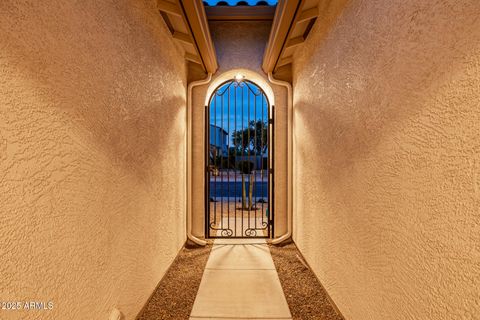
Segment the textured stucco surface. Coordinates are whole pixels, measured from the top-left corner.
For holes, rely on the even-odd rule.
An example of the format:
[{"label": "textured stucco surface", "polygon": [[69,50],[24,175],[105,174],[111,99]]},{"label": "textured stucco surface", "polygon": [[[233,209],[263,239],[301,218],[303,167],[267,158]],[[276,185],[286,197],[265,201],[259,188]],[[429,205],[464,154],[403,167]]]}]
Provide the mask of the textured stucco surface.
[{"label": "textured stucco surface", "polygon": [[[265,46],[267,42],[271,26],[271,22],[256,21],[252,22],[226,22],[214,21],[209,24],[212,37],[214,42],[219,65],[219,69],[213,77],[212,81],[227,71],[234,69],[245,69],[256,73],[264,78],[268,82],[267,76],[262,72],[261,65]],[[192,228],[195,235],[203,237],[204,233],[205,210],[204,205],[204,173],[205,163],[204,159],[205,101],[208,85],[197,86],[193,91],[192,134],[193,161],[192,166],[192,187],[193,191],[192,200]],[[270,83],[275,99],[275,184],[275,236],[282,235],[287,229],[287,110],[286,89]]]},{"label": "textured stucco surface", "polygon": [[126,316],[132,320],[145,303],[185,240],[185,67],[181,52],[174,45],[156,9],[156,1],[24,1],[0,1],[0,300],[54,301],[54,310],[21,312],[0,310],[0,319],[107,319],[111,309],[117,306]]},{"label": "textured stucco surface", "polygon": [[336,21],[327,27],[317,23],[305,45],[297,54],[294,64],[295,214],[294,240],[345,317],[350,320],[384,319],[480,319],[480,20],[480,2],[476,0],[455,1],[447,0],[417,1],[351,0]]}]

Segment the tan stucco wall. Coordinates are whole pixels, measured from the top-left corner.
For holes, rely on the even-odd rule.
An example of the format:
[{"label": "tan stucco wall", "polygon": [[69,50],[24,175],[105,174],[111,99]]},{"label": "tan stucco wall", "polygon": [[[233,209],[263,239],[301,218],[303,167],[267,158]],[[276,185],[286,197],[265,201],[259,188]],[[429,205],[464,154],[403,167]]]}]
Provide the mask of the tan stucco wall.
[{"label": "tan stucco wall", "polygon": [[427,1],[351,0],[335,23],[327,28],[317,23],[305,45],[295,58],[294,71],[295,207],[294,238],[301,251],[345,317],[350,320],[381,319],[480,319],[480,174],[480,2],[447,0]]},{"label": "tan stucco wall", "polygon": [[155,7],[156,1],[6,1],[0,2],[0,300],[54,301],[53,311],[21,312],[0,310],[0,319],[107,319],[111,309],[116,306],[126,315],[126,319],[133,319],[144,304],[185,240],[185,67],[181,52],[175,48]]},{"label": "tan stucco wall", "polygon": [[[252,22],[238,22],[210,22],[210,30],[215,46],[218,61],[219,69],[213,77],[212,81],[227,71],[234,69],[244,69],[255,72],[268,82],[267,75],[262,72],[261,65],[265,46],[267,42],[271,26],[271,22],[256,21]],[[192,172],[192,200],[193,234],[203,238],[204,234],[205,209],[204,204],[204,173],[205,163],[204,159],[205,99],[209,85],[197,86],[193,91],[192,106],[192,146],[193,151]],[[275,236],[281,235],[287,231],[287,101],[286,90],[282,87],[271,84],[275,100],[275,214]]]}]

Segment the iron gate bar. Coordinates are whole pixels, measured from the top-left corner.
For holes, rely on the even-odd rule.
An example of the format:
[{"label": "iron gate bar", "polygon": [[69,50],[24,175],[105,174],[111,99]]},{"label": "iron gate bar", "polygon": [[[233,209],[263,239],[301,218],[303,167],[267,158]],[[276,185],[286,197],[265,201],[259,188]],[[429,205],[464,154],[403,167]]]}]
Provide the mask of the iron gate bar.
[{"label": "iron gate bar", "polygon": [[[243,216],[244,216],[243,207],[244,206],[243,199],[243,180],[244,178],[243,173],[241,173],[242,177],[242,207],[241,212],[242,216],[241,220],[242,228],[242,233],[241,235],[243,236],[244,225],[244,221]],[[241,120],[242,118],[241,130],[243,131],[244,126],[244,92],[242,89],[241,94],[242,94],[241,98],[242,104],[241,102],[242,109],[242,115]],[[242,131],[241,139],[242,143],[242,156],[244,156],[244,148],[243,150],[244,142],[244,135]]]},{"label": "iron gate bar", "polygon": [[[267,238],[273,236],[274,199],[273,174],[274,159],[273,144],[274,128],[270,114],[273,118],[273,105],[271,112],[267,96],[259,86],[247,80],[238,81],[230,80],[219,85],[210,98],[209,103],[205,109],[205,209],[206,215],[205,232],[206,238]],[[247,190],[246,185],[248,176],[248,200],[242,194],[242,206],[237,208],[238,179],[237,171],[240,171],[242,193]],[[231,117],[232,87],[234,104],[233,131],[238,137],[231,136]],[[258,199],[260,195],[261,201],[261,227],[258,226]],[[241,212],[241,229],[240,236],[238,233],[237,209]],[[264,195],[264,159],[266,165],[267,191]],[[240,140],[241,146],[232,148],[231,139]],[[237,110],[238,90],[240,91],[241,116]],[[261,119],[258,115],[257,99],[261,99]],[[233,198],[233,231],[231,221],[230,208]],[[220,204],[220,221],[217,220],[217,204]],[[241,122],[240,132],[237,125],[239,114]],[[248,228],[244,225],[245,212],[248,218],[247,224]],[[263,196],[267,197],[267,211],[264,210],[265,200]],[[239,162],[243,162],[241,170],[236,170]],[[233,186],[230,178],[233,166]],[[260,176],[257,181],[257,172],[260,167]],[[265,106],[267,110],[267,121],[265,121]],[[213,123],[213,140],[210,131]],[[228,122],[225,127],[225,114]],[[235,163],[231,163],[231,154]],[[255,220],[252,226],[252,216]],[[212,181],[211,171],[214,173]],[[213,120],[210,112],[213,111]],[[260,230],[261,236],[257,235]]]},{"label": "iron gate bar", "polygon": [[[209,114],[209,110],[208,106],[205,106],[205,115],[204,113],[205,121],[205,133],[204,137],[205,137],[204,143],[206,147],[205,148],[205,155],[204,159],[205,171],[204,185],[205,191],[204,200],[204,204],[205,214],[209,215],[210,204],[210,200],[209,198],[210,194],[209,189],[210,189],[209,182],[210,178],[209,171],[209,127],[210,123]],[[205,226],[204,231],[206,238],[209,233],[209,221],[206,215],[204,224]]]},{"label": "iron gate bar", "polygon": [[[271,194],[272,188],[271,183],[270,172],[271,163],[270,165],[271,153],[271,148],[268,148],[267,154],[268,153],[267,167],[267,171],[268,191],[267,195],[268,193],[269,200],[267,205],[267,209],[269,213],[268,217],[268,221],[270,220],[271,210]],[[270,123],[270,107],[268,110],[268,116],[267,135],[267,141],[270,141],[271,134],[270,129],[271,128]]]},{"label": "iron gate bar", "polygon": [[[264,141],[263,139],[264,135],[263,130],[262,128],[260,139],[260,150],[263,151],[263,143]],[[263,127],[264,119],[264,108],[265,108],[264,104],[264,100],[262,98],[262,103],[261,107],[262,113],[262,125]],[[261,182],[263,183],[264,178],[263,175],[264,169],[263,160],[262,158],[261,171]],[[261,217],[262,221],[262,228],[265,224],[264,223],[264,217],[263,213],[264,209],[263,200],[262,203],[262,213]],[[268,124],[267,126],[267,131],[268,129]],[[255,138],[258,139],[258,137]]]},{"label": "iron gate bar", "polygon": [[[221,205],[220,208],[220,221],[221,229],[224,229],[223,224],[223,193],[222,191],[220,198]],[[223,127],[223,115],[224,107],[223,109],[224,103],[223,104],[224,95],[222,95],[220,99],[221,99],[220,107],[221,115],[221,127]],[[220,169],[222,165],[221,160],[222,162],[221,158],[219,158],[216,160],[220,163],[218,163],[218,168]],[[223,175],[221,175],[219,179],[220,179],[221,182],[223,182]],[[216,124],[217,120],[215,117],[215,122]],[[225,89],[225,91],[224,94],[226,91]],[[217,189],[217,184],[216,187]]]},{"label": "iron gate bar", "polygon": [[[215,205],[214,210],[214,223],[216,223],[217,215],[217,208]],[[217,189],[217,179],[216,170],[214,176],[215,182],[214,187],[215,185],[215,192]],[[214,106],[215,114],[217,114],[217,103],[218,99],[215,99]],[[214,159],[214,166],[217,167],[217,162],[218,160],[215,156],[215,153],[213,156],[215,157]],[[215,116],[215,127],[217,127],[217,119]],[[217,138],[215,133],[215,135],[215,142]],[[221,100],[221,97],[220,98]]]},{"label": "iron gate bar", "polygon": [[[230,148],[229,145],[229,140],[231,140],[227,138],[227,195],[230,196],[230,186],[229,179],[230,173],[229,158],[230,160],[229,153]],[[230,135],[230,87],[229,85],[227,99],[228,103],[227,110],[227,122],[228,132]],[[227,216],[228,214],[227,223],[228,229],[230,229],[230,206],[229,199],[227,199],[228,203],[227,208]],[[234,232],[236,235],[236,230]]]},{"label": "iron gate bar", "polygon": [[[244,207],[243,198],[243,180],[244,178],[243,173],[239,173],[241,174],[242,182],[242,200],[241,219],[241,226],[242,233],[241,235],[243,236],[244,225],[244,221],[243,216],[244,218],[243,205]],[[241,107],[242,112],[241,121],[241,130],[243,131],[244,125],[244,90],[241,90],[241,102],[242,100]],[[244,148],[243,150],[244,142],[244,135],[242,131],[241,137],[242,151],[242,158],[244,155]]]},{"label": "iron gate bar", "polygon": [[[251,133],[249,129],[250,121],[250,109],[251,105],[250,98],[250,93],[251,92],[247,91],[247,122],[246,126],[247,132],[247,142],[250,142],[250,135]],[[248,208],[248,227],[247,231],[251,229],[251,210],[250,199],[249,197]],[[251,160],[251,151],[247,149],[247,160]],[[250,190],[251,174],[248,180],[249,180],[249,192],[250,194]]]},{"label": "iron gate bar", "polygon": [[[256,155],[257,157],[256,151],[258,150],[255,150],[256,148],[256,140],[257,136],[256,131],[257,131],[256,124],[256,103],[257,97],[254,97],[254,122],[254,132],[253,130],[254,138],[254,144],[253,148],[254,148],[255,151],[254,156],[255,162],[256,160]],[[255,229],[257,229],[257,212],[258,211],[254,210],[255,216]],[[254,185],[256,180],[255,177],[255,173],[253,176],[254,181],[253,183]],[[263,211],[262,214],[263,216]]]},{"label": "iron gate bar", "polygon": [[[218,113],[217,112],[217,96],[214,101],[214,110],[215,110],[214,114]],[[216,209],[217,211],[216,205],[214,208],[214,222],[212,223],[216,224],[216,218],[217,214]],[[215,173],[214,177],[215,181],[214,187],[216,192],[217,186],[217,175]],[[214,161],[214,167],[216,167],[216,162],[217,160],[214,153],[212,153],[212,154]],[[215,128],[217,125],[217,119],[215,116]],[[215,135],[215,142],[216,140],[216,133]]]},{"label": "iron gate bar", "polygon": [[[237,110],[236,106],[237,96],[237,87],[234,86],[234,102],[235,100],[234,107],[234,129],[236,132],[237,128]],[[237,212],[236,208],[237,202],[236,188],[235,186],[234,191],[235,196],[234,199],[235,204],[234,207],[234,211],[235,231],[235,236],[237,236],[237,226],[236,228],[237,222]],[[237,180],[237,174],[235,170],[234,171],[234,180],[235,184]],[[230,151],[229,149],[229,153],[228,157],[230,158]]]},{"label": "iron gate bar", "polygon": [[[271,186],[272,190],[271,199],[271,205],[269,201],[269,203],[272,209],[272,214],[274,210],[275,196],[274,187],[275,185],[274,180],[274,176],[275,150],[275,145],[273,140],[270,147],[272,153],[271,158],[271,167],[269,170],[269,178],[271,174],[271,180],[272,184]],[[274,135],[275,125],[275,107],[276,106],[272,105],[272,112],[271,117],[269,121],[271,120],[272,135]],[[273,214],[270,216],[269,214],[269,222],[271,225],[272,239],[274,236],[274,227],[275,227]]]}]

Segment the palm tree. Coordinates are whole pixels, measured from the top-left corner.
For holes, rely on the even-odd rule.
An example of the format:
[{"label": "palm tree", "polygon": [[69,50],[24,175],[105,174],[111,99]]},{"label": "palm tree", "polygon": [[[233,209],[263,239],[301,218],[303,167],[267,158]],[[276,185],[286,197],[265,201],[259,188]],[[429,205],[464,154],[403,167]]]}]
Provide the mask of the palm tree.
[{"label": "palm tree", "polygon": [[261,120],[252,120],[247,127],[241,130],[235,130],[232,135],[232,141],[236,149],[243,155],[261,155],[266,151],[267,147],[267,130],[268,128],[267,123]]}]

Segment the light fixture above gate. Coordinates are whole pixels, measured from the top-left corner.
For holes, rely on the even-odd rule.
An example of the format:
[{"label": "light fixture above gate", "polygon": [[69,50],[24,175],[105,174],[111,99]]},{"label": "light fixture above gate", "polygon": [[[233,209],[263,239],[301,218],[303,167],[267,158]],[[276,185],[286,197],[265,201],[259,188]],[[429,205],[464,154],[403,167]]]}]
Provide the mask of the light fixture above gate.
[{"label": "light fixture above gate", "polygon": [[239,73],[234,76],[235,81],[240,82],[243,80],[244,80],[245,76],[242,74]]}]

